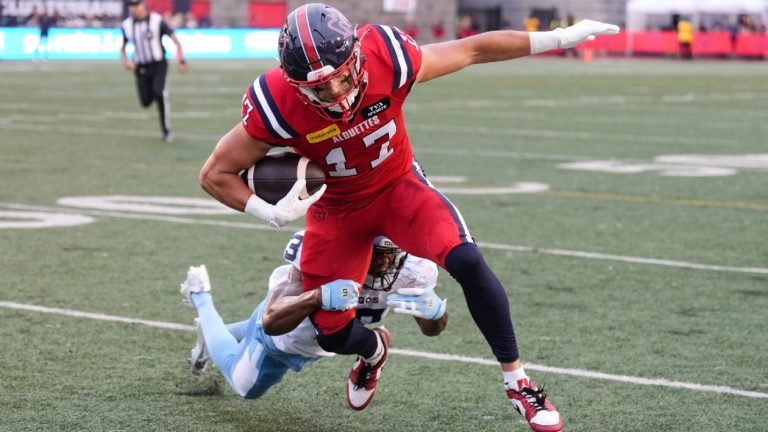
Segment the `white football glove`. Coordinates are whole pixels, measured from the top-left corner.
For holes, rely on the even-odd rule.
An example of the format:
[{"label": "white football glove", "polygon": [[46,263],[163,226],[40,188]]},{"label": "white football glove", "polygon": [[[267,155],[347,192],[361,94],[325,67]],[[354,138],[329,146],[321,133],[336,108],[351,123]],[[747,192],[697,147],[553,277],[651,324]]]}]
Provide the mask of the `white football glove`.
[{"label": "white football glove", "polygon": [[595,40],[596,35],[613,35],[618,34],[620,30],[618,26],[586,19],[564,29],[559,28],[554,31],[558,34],[560,48],[571,48],[583,42]]},{"label": "white football glove", "polygon": [[282,227],[295,220],[305,215],[308,208],[320,198],[326,189],[325,184],[316,192],[305,199],[300,199],[300,195],[306,185],[306,179],[298,179],[288,193],[274,205],[268,203],[254,194],[249,199],[246,204],[244,212],[255,216],[263,220],[272,227],[277,228]]},{"label": "white football glove", "polygon": [[426,288],[399,288],[396,293],[388,295],[387,300],[387,305],[394,308],[394,312],[411,315],[429,320],[439,320],[445,313],[447,305],[447,299],[441,299],[434,291],[433,287]]},{"label": "white football glove", "polygon": [[586,19],[564,29],[558,28],[550,32],[533,32],[529,33],[531,45],[531,54],[536,54],[559,48],[572,48],[581,43],[594,40],[597,35],[614,35],[620,33],[619,26]]}]

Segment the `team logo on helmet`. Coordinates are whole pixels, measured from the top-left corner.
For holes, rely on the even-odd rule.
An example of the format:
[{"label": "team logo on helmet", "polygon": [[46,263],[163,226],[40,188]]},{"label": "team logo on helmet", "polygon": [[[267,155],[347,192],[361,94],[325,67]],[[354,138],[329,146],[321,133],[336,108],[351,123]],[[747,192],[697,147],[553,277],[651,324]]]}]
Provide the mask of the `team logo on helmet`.
[{"label": "team logo on helmet", "polygon": [[329,18],[328,21],[327,26],[341,35],[342,38],[347,38],[353,35],[354,30],[350,22],[346,18],[342,16],[341,19],[336,15],[334,10],[331,9],[327,14]]}]

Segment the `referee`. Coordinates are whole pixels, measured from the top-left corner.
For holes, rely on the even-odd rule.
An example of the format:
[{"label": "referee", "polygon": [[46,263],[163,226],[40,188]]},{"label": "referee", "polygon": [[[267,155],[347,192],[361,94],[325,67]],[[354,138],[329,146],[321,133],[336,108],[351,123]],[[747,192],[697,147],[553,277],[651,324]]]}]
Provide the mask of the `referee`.
[{"label": "referee", "polygon": [[[122,22],[123,42],[121,49],[121,61],[124,67],[135,72],[137,89],[141,105],[146,108],[155,100],[158,109],[163,141],[170,142],[174,141],[170,126],[170,106],[169,93],[166,83],[166,78],[168,65],[165,56],[165,50],[162,44],[162,35],[168,35],[175,44],[177,49],[176,60],[179,66],[179,72],[184,73],[187,69],[181,44],[173,30],[156,12],[148,12],[143,0],[128,0],[130,16]],[[129,41],[134,44],[134,57],[132,61],[127,58],[126,47]]]}]

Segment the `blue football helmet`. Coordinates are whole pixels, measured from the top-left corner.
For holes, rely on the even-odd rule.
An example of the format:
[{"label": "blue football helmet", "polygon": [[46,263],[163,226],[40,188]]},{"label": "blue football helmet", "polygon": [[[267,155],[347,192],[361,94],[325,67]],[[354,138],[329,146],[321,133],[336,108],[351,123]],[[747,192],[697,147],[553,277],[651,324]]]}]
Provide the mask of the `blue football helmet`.
[{"label": "blue football helmet", "polygon": [[[334,121],[342,120],[346,122],[351,120],[359,107],[367,86],[367,74],[363,67],[364,59],[360,52],[360,42],[355,33],[355,29],[343,14],[335,8],[319,3],[311,3],[299,7],[289,14],[280,34],[278,43],[280,62],[285,79],[296,88],[301,99],[325,118]],[[345,77],[344,82],[350,82],[350,89],[333,100],[326,100],[319,97],[315,88],[339,77]]]}]

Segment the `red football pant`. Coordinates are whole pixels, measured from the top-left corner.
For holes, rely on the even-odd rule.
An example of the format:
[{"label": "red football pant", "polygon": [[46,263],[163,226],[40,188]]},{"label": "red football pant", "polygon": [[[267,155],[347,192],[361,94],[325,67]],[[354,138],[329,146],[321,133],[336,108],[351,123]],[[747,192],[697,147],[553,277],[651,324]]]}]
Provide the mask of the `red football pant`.
[{"label": "red football pant", "polygon": [[[306,231],[302,246],[301,267],[305,292],[314,289],[326,283],[339,279],[348,279],[363,283],[369,266],[374,237],[385,235],[410,254],[431,260],[444,268],[445,257],[457,245],[473,241],[461,215],[452,203],[435,189],[421,173],[419,166],[414,161],[414,168],[382,192],[363,201],[337,206],[328,205],[322,199],[311,207],[307,214]],[[336,333],[355,317],[355,309],[342,312],[319,310],[311,316],[314,325],[324,334]]]}]

